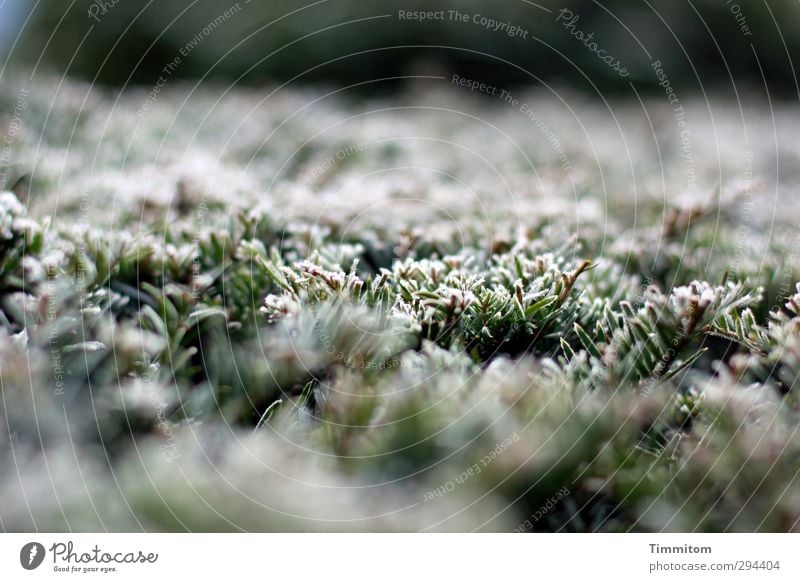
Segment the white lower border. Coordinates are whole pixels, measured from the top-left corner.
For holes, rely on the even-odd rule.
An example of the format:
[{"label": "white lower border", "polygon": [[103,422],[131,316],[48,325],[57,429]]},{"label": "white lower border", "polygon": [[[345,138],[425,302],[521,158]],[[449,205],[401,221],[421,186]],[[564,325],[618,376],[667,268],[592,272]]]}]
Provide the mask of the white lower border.
[{"label": "white lower border", "polygon": [[[800,560],[797,548],[799,538],[793,535],[761,534],[656,534],[583,534],[462,534],[34,534],[0,534],[0,580],[166,580],[181,577],[239,582],[254,580],[368,581],[483,580],[494,582],[517,580],[614,580],[618,582],[649,580],[800,580]],[[27,571],[22,562],[30,566],[40,562],[36,568]]]}]

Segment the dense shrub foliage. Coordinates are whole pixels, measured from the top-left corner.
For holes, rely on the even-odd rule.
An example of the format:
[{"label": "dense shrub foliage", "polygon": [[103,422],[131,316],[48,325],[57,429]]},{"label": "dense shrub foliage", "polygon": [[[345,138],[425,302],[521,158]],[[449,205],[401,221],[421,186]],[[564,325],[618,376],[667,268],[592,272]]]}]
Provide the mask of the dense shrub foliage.
[{"label": "dense shrub foliage", "polygon": [[[626,135],[597,106],[581,105],[571,115],[544,94],[527,95],[556,137],[501,103],[476,102],[452,90],[420,97],[426,108],[409,110],[403,96],[357,108],[351,104],[314,105],[315,95],[282,92],[264,104],[257,92],[234,92],[221,102],[201,91],[182,111],[183,88],[163,92],[164,107],[139,116],[137,95],[116,99],[69,83],[54,97],[33,87],[7,173],[9,191],[0,196],[0,500],[0,522],[5,529],[214,530],[797,531],[800,511],[797,379],[800,372],[800,294],[793,237],[798,209],[786,190],[800,172],[789,162],[776,183],[768,171],[775,158],[794,159],[793,149],[762,155],[757,131],[773,121],[747,108],[754,160],[741,152],[734,109],[719,106],[713,130],[728,137],[714,140],[700,114],[693,118],[694,182],[687,184],[685,154],[664,105],[649,102],[649,122],[637,104],[617,104],[628,120]],[[796,120],[777,109],[783,131],[791,132]]]}]

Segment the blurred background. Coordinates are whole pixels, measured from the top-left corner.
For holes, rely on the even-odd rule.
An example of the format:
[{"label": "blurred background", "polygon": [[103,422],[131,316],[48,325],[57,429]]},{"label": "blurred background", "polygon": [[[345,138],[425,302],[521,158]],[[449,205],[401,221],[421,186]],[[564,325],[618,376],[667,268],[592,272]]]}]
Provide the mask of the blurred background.
[{"label": "blurred background", "polygon": [[[152,85],[164,67],[183,51],[186,55],[170,77],[203,78],[250,84],[291,80],[341,84],[434,71],[460,72],[493,83],[506,85],[552,82],[591,91],[628,91],[633,81],[641,91],[660,90],[649,64],[660,59],[674,87],[729,90],[732,81],[763,90],[765,79],[773,96],[797,93],[797,81],[791,57],[800,49],[800,2],[793,0],[640,0],[538,0],[505,0],[491,3],[475,0],[401,0],[241,1],[183,0],[157,3],[152,0],[6,0],[0,3],[0,48],[18,69],[39,62],[42,67],[116,87],[128,83]],[[528,33],[528,40],[472,22],[440,21],[421,22],[398,19],[398,10],[456,10],[516,25]],[[574,29],[592,33],[599,47],[620,60],[631,74],[623,79],[554,20],[563,7],[580,17]]]}]

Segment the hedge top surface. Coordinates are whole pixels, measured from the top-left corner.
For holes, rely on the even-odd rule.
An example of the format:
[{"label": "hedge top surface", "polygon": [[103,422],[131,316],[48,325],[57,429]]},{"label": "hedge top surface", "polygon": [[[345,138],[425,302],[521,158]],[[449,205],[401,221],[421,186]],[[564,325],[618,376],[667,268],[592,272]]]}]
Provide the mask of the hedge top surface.
[{"label": "hedge top surface", "polygon": [[229,91],[171,87],[142,115],[143,91],[113,96],[67,82],[54,96],[42,84],[21,95],[0,88],[6,134],[13,135],[0,202],[0,458],[10,470],[0,477],[0,521],[7,530],[337,530],[797,531],[800,514],[797,376],[800,372],[800,300],[796,259],[797,177],[794,111],[775,111],[777,122],[753,106],[685,104],[686,126],[660,100],[599,105],[533,92],[518,95],[525,108],[473,97],[453,87],[366,103],[296,91]]}]

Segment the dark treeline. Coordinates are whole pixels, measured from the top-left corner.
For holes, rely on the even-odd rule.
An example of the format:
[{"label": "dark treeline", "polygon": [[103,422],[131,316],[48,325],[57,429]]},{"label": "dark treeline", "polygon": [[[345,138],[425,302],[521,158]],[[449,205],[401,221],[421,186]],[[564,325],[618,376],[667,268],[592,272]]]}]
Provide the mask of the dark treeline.
[{"label": "dark treeline", "polygon": [[500,86],[544,81],[572,85],[582,90],[627,91],[631,81],[644,91],[658,89],[652,62],[660,61],[673,87],[696,89],[731,85],[731,81],[763,87],[765,79],[773,96],[798,93],[792,58],[800,46],[800,3],[788,0],[537,0],[503,0],[491,3],[475,0],[329,0],[320,2],[187,0],[160,2],[148,0],[78,0],[72,4],[54,0],[40,1],[22,40],[14,52],[14,60],[31,62],[39,59],[53,69],[114,86],[132,82],[151,85],[171,62],[181,61],[168,71],[169,77],[210,79],[251,83],[295,79],[304,82],[356,83],[378,78],[423,74],[460,73]]}]

